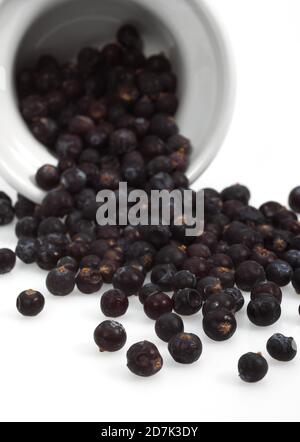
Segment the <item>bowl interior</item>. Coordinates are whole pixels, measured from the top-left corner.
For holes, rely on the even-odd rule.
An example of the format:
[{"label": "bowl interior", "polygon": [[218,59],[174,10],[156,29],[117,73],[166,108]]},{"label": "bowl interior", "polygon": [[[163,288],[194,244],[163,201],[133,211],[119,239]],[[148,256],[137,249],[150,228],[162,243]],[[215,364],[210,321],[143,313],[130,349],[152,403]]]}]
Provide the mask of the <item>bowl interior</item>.
[{"label": "bowl interior", "polygon": [[80,48],[89,45],[101,45],[112,40],[119,26],[126,22],[134,23],[141,31],[145,44],[145,50],[147,54],[163,52],[171,59],[179,80],[178,92],[180,103],[177,119],[181,132],[192,140],[194,148],[188,175],[192,183],[207,166],[218,150],[210,144],[210,139],[218,123],[218,116],[222,111],[222,95],[224,87],[222,75],[222,62],[215,32],[206,13],[199,6],[199,1],[172,0],[173,2],[136,0],[126,0],[126,8],[123,0],[54,0],[45,4],[33,19],[22,39],[16,54],[15,70],[36,60],[40,54],[50,53],[65,61],[76,56]]}]

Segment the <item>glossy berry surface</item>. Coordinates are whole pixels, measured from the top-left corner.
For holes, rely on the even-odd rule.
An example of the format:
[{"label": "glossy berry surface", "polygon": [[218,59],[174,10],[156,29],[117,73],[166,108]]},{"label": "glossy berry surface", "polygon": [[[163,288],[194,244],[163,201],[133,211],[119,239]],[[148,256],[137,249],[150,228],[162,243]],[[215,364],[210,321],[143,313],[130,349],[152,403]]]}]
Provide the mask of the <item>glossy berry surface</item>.
[{"label": "glossy berry surface", "polygon": [[113,286],[118,289],[124,292],[127,296],[136,295],[144,283],[145,277],[143,273],[129,266],[125,266],[118,269],[113,278]]},{"label": "glossy berry surface", "polygon": [[171,298],[163,292],[159,292],[151,295],[145,300],[144,307],[144,311],[147,316],[151,319],[156,320],[161,316],[167,313],[173,312],[172,311],[173,307],[173,303]]},{"label": "glossy berry surface", "polygon": [[250,302],[247,309],[248,319],[255,325],[263,327],[269,326],[277,322],[281,316],[281,309],[280,305],[274,296],[270,295],[261,295],[261,296]]},{"label": "glossy berry surface", "polygon": [[264,282],[260,283],[253,287],[251,291],[251,300],[255,300],[256,299],[262,295],[271,295],[275,297],[277,301],[281,304],[282,300],[282,291],[278,285],[270,281],[266,281],[268,282]]},{"label": "glossy berry surface", "polygon": [[57,267],[64,267],[74,273],[76,273],[78,269],[78,264],[76,260],[73,257],[67,256],[60,258],[58,262],[57,263]]},{"label": "glossy berry surface", "polygon": [[173,359],[177,362],[183,364],[191,364],[197,361],[200,357],[202,353],[202,343],[199,337],[194,334],[181,332],[172,337],[168,344],[168,349]]},{"label": "glossy berry surface", "polygon": [[214,267],[210,272],[210,276],[220,279],[221,285],[224,289],[233,287],[235,283],[235,272],[233,269],[225,267]]},{"label": "glossy berry surface", "polygon": [[76,277],[76,285],[79,291],[84,294],[90,294],[97,293],[101,288],[103,284],[103,280],[101,274],[99,270],[96,270],[90,267],[82,267]]},{"label": "glossy berry surface", "polygon": [[229,339],[233,336],[236,331],[237,327],[237,323],[235,318],[233,314],[226,310],[216,310],[210,312],[204,316],[203,323],[203,329],[207,336],[213,340],[218,341],[224,341]]},{"label": "glossy berry surface", "polygon": [[235,305],[235,311],[238,312],[243,308],[245,303],[245,299],[242,293],[238,288],[234,287],[235,288],[229,288],[224,290],[223,293],[230,296],[234,299]]},{"label": "glossy berry surface", "polygon": [[241,357],[238,363],[238,369],[240,378],[245,382],[250,383],[255,383],[260,381],[267,375],[268,371],[268,364],[265,358],[261,354],[249,353]]},{"label": "glossy berry surface", "polygon": [[0,250],[0,274],[5,274],[11,272],[15,266],[16,262],[16,257],[15,253],[12,250],[5,248],[1,249]]},{"label": "glossy berry surface", "polygon": [[56,296],[64,296],[68,295],[74,291],[75,285],[75,273],[63,266],[58,268],[51,270],[47,277],[46,282],[46,286],[50,293]]},{"label": "glossy berry surface", "polygon": [[161,289],[156,284],[148,283],[141,288],[138,293],[140,303],[144,305],[145,302],[148,297],[154,294],[161,292]]},{"label": "glossy berry surface", "polygon": [[297,353],[297,345],[293,337],[286,337],[281,334],[275,334],[267,341],[267,350],[271,357],[279,361],[286,362],[292,361],[296,357]]},{"label": "glossy berry surface", "polygon": [[197,280],[196,276],[192,273],[186,270],[183,270],[178,272],[174,275],[173,282],[173,286],[175,290],[190,288],[192,288],[190,289],[196,288]]},{"label": "glossy berry surface", "polygon": [[165,342],[169,342],[172,337],[184,331],[184,324],[180,316],[174,313],[168,313],[163,315],[156,321],[155,326],[155,331],[157,335],[161,340]]},{"label": "glossy berry surface", "polygon": [[126,332],[123,326],[119,323],[115,321],[110,321],[108,320],[103,322],[95,329],[94,334],[94,340],[96,344],[99,348],[101,352],[113,352],[118,351],[123,348],[126,342],[127,338]]},{"label": "glossy berry surface", "polygon": [[281,260],[276,260],[269,264],[266,270],[266,275],[268,280],[273,282],[277,284],[279,287],[283,287],[289,284],[290,283],[293,276],[293,270],[291,266],[286,262]]},{"label": "glossy berry surface", "polygon": [[165,291],[169,291],[173,290],[174,282],[174,277],[177,272],[176,267],[172,264],[161,264],[154,267],[151,274],[151,282],[154,284],[158,285],[161,289]]},{"label": "glossy berry surface", "polygon": [[44,165],[37,171],[36,176],[35,178],[38,186],[42,189],[46,191],[52,190],[53,189],[58,186],[60,178],[59,172],[58,172],[57,168],[51,165]]},{"label": "glossy berry surface", "polygon": [[207,300],[211,296],[215,294],[221,293],[222,289],[222,285],[220,279],[215,277],[208,277],[198,280],[196,287],[197,291],[202,295],[203,300]]},{"label": "glossy berry surface", "polygon": [[31,289],[23,292],[18,296],[16,304],[18,310],[22,315],[27,316],[37,316],[43,310],[45,303],[45,297],[39,292]]},{"label": "glossy berry surface", "polygon": [[201,310],[203,303],[202,298],[200,294],[197,290],[188,288],[186,289],[181,289],[175,292],[172,299],[173,299],[174,311],[180,315],[190,316],[195,314]]},{"label": "glossy berry surface", "polygon": [[101,309],[104,315],[108,317],[116,318],[124,315],[128,309],[129,303],[128,298],[122,291],[115,289],[106,291],[101,298]]},{"label": "glossy berry surface", "polygon": [[209,312],[217,310],[227,310],[233,313],[237,312],[236,311],[236,302],[234,298],[228,294],[224,293],[213,295],[204,303],[203,308],[203,314],[204,316],[208,314]]},{"label": "glossy berry surface", "polygon": [[236,276],[236,283],[239,289],[246,291],[251,291],[252,288],[259,283],[264,281],[266,277],[264,269],[261,265],[254,261],[245,261],[237,268],[235,278]]},{"label": "glossy berry surface", "polygon": [[142,341],[135,344],[130,347],[127,353],[127,366],[131,372],[138,376],[145,377],[149,377],[154,375],[158,373],[161,369],[163,365],[163,359],[158,350],[156,346],[150,342],[146,341]]}]

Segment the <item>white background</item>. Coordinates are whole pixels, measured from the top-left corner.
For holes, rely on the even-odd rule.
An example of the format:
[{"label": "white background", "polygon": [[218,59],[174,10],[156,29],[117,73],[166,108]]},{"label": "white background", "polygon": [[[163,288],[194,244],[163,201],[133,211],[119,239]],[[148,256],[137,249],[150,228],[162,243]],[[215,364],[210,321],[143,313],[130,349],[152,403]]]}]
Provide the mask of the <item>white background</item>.
[{"label": "white background", "polygon": [[[156,339],[152,321],[146,319],[137,300],[132,299],[128,315],[122,321],[128,332],[128,346],[139,340],[148,339],[159,345],[165,360],[164,370],[149,380],[135,377],[127,370],[125,361],[126,349],[116,354],[99,354],[93,342],[93,330],[103,319],[99,306],[99,297],[76,294],[59,300],[47,293],[44,284],[44,274],[19,262],[14,272],[0,278],[0,420],[5,421],[141,421],[300,420],[300,359],[285,366],[270,360],[270,373],[263,382],[256,385],[245,385],[237,377],[237,360],[247,351],[265,351],[266,340],[276,331],[292,335],[300,342],[300,319],[298,313],[299,297],[290,289],[285,290],[282,319],[275,326],[265,329],[258,329],[249,324],[244,312],[238,315],[239,331],[230,342],[219,344],[208,340],[201,330],[201,315],[186,320],[186,330],[200,335],[204,345],[203,355],[198,364],[185,367],[177,365],[170,359],[165,345]],[[227,25],[236,55],[238,74],[238,91],[236,112],[229,135],[219,155],[210,168],[202,177],[200,185],[220,188],[238,181],[247,184],[253,192],[253,204],[259,204],[270,199],[276,199],[285,204],[290,188],[300,184],[299,167],[300,129],[300,0],[209,0]],[[21,317],[16,310],[15,303],[18,293],[30,287],[42,291],[46,297],[46,308],[40,316],[34,319]],[[0,230],[0,245],[14,247],[15,241],[11,226]],[[6,185],[1,183],[1,188],[15,194]]]}]

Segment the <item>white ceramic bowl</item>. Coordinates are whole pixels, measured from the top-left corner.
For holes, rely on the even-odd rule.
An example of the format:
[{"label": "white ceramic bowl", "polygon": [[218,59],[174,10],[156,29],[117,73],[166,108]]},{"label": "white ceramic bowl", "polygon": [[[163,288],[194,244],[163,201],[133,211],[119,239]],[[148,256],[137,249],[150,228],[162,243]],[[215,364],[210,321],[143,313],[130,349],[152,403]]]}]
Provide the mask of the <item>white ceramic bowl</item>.
[{"label": "white ceramic bowl", "polygon": [[0,173],[19,192],[38,203],[42,200],[43,193],[34,183],[35,171],[45,163],[55,164],[56,160],[48,151],[35,140],[28,130],[19,112],[15,91],[15,73],[19,66],[36,59],[42,53],[52,53],[62,60],[74,57],[79,48],[92,44],[102,44],[111,40],[119,26],[126,21],[136,24],[142,33],[145,41],[147,54],[155,53],[163,51],[171,58],[179,78],[179,89],[180,107],[177,118],[181,132],[192,140],[194,150],[188,174],[192,184],[208,166],[221,146],[228,129],[232,116],[235,94],[235,72],[229,43],[223,28],[210,8],[201,0],[16,0],[7,0],[0,6],[0,63],[5,79],[1,82],[0,101],[1,114],[0,123]]}]

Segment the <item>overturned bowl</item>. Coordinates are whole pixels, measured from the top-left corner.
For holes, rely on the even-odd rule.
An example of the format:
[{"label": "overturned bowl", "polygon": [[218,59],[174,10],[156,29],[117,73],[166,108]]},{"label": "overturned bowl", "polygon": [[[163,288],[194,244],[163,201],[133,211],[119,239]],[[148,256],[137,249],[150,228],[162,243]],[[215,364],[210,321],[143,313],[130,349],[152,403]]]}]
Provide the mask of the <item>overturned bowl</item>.
[{"label": "overturned bowl", "polygon": [[2,111],[0,122],[1,151],[0,160],[0,172],[9,184],[26,197],[38,203],[42,200],[44,194],[35,184],[34,177],[36,170],[44,164],[56,164],[56,159],[30,133],[19,112],[15,88],[15,72],[19,67],[45,53],[51,53],[62,60],[72,59],[81,47],[109,42],[122,23],[129,22],[137,26],[142,33],[147,54],[163,52],[171,59],[179,80],[179,94],[180,106],[176,118],[182,133],[191,139],[194,148],[189,169],[187,174],[194,188],[197,179],[213,160],[224,140],[233,114],[236,80],[233,60],[226,33],[213,12],[202,0],[136,0],[102,0],[28,0],[24,2],[20,0],[9,0],[0,5],[0,66],[0,104]]}]

